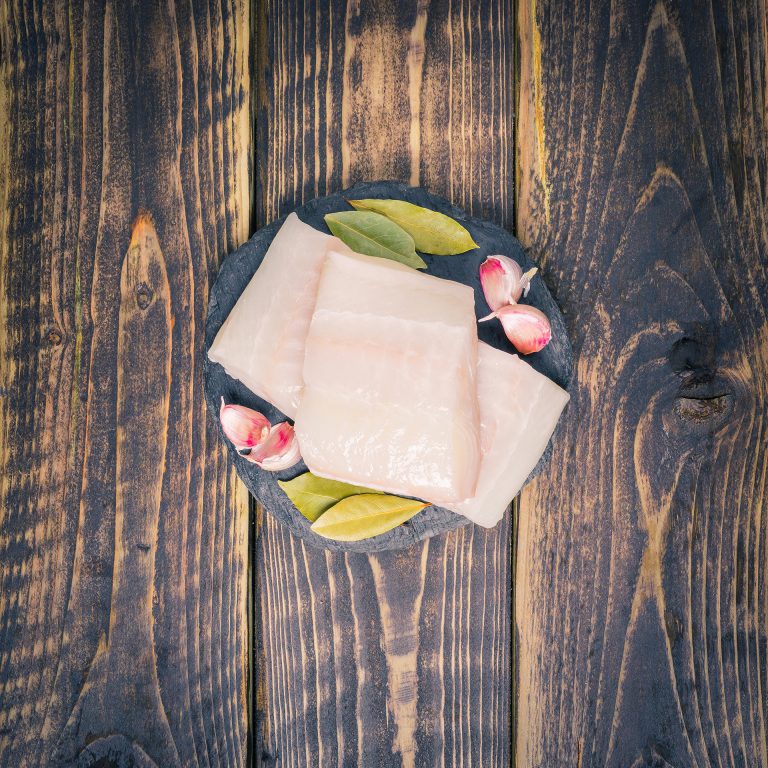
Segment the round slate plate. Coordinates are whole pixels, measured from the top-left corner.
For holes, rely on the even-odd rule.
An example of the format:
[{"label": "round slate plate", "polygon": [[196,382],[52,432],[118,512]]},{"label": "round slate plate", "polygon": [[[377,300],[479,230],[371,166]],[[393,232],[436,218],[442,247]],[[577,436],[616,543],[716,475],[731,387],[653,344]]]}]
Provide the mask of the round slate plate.
[{"label": "round slate plate", "polygon": [[[489,313],[478,278],[478,267],[487,255],[499,253],[514,257],[525,271],[533,265],[518,241],[501,227],[469,216],[443,199],[424,190],[393,182],[362,182],[343,192],[310,201],[295,211],[300,219],[323,232],[329,232],[322,217],[327,213],[350,209],[344,199],[385,198],[402,199],[450,215],[469,230],[479,248],[466,254],[454,256],[424,256],[430,274],[464,283],[474,288],[477,314],[481,317]],[[430,506],[421,511],[410,521],[382,535],[359,542],[336,542],[319,536],[310,530],[310,523],[300,514],[276,483],[277,479],[290,479],[307,470],[303,462],[285,471],[274,473],[265,472],[238,455],[229,442],[225,440],[235,463],[236,470],[250,491],[268,511],[311,545],[329,549],[367,552],[401,548],[428,537],[467,524],[466,519],[440,507]],[[223,322],[260,264],[267,249],[282,223],[281,219],[261,229],[244,245],[225,259],[211,292],[205,334],[205,389],[208,408],[217,416],[221,397],[227,402],[246,405],[262,412],[274,423],[284,420],[283,414],[226,374],[221,366],[208,361],[207,351]],[[533,367],[566,388],[572,368],[572,353],[561,314],[542,279],[536,278],[525,302],[541,308],[551,320],[553,340],[541,352],[525,357]],[[478,325],[479,338],[500,349],[515,352],[498,322],[492,321]],[[549,447],[530,477],[540,472],[552,451]]]}]

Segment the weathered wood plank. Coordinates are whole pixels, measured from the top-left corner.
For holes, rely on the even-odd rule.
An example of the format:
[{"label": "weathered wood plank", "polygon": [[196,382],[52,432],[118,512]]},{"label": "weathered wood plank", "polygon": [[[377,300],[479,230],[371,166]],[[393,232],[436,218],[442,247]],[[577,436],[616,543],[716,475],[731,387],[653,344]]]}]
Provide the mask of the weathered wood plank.
[{"label": "weathered wood plank", "polygon": [[520,185],[517,232],[541,257],[545,275],[567,313],[577,357],[575,386],[550,471],[522,495],[516,590],[516,631],[519,641],[517,764],[521,766],[766,766],[768,705],[768,517],[765,512],[768,465],[768,287],[766,6],[757,0],[743,3],[577,3],[520,2],[521,78],[519,122]]},{"label": "weathered wood plank", "polygon": [[[467,528],[401,552],[373,556],[335,555],[308,548],[263,513],[259,522],[256,552],[258,614],[256,637],[260,676],[256,708],[258,756],[264,763],[291,766],[363,765],[367,766],[422,765],[507,766],[510,759],[510,519],[491,532]],[[511,227],[513,200],[513,15],[510,3],[497,0],[474,3],[289,3],[276,0],[263,4],[259,21],[258,171],[257,218],[263,224],[315,195],[322,195],[362,179],[394,178],[421,184],[477,213]]]},{"label": "weathered wood plank", "polygon": [[203,404],[201,348],[208,287],[222,254],[247,238],[250,216],[251,108],[249,101],[250,5],[241,3],[2,3],[0,14],[0,765],[243,765],[247,756],[247,498],[231,470]]},{"label": "weathered wood plank", "polygon": [[258,701],[262,763],[303,766],[356,765],[374,766],[456,764],[488,766],[510,764],[510,516],[491,532],[471,526],[405,550],[369,555],[327,553],[308,546],[261,511],[257,552],[260,618],[258,633],[261,689]]},{"label": "weathered wood plank", "polygon": [[261,224],[291,210],[299,202],[346,187],[362,179],[394,179],[422,185],[474,213],[511,228],[514,192],[513,104],[514,98],[514,54],[513,3],[509,0],[458,1],[451,3],[410,2],[394,4],[381,1],[360,3],[270,1],[261,5],[259,24],[257,218]]}]

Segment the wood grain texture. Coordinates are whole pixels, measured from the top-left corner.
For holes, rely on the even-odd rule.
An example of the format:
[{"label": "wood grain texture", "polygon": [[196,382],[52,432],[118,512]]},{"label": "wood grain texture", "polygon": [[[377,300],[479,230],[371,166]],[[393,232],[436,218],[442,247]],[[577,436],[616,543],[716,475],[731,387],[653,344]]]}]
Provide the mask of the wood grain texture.
[{"label": "wood grain texture", "polygon": [[514,85],[514,21],[512,0],[458,0],[448,3],[411,0],[401,3],[375,2],[302,2],[270,0],[261,5],[259,22],[257,219],[261,225],[290,211],[298,203],[345,188],[360,180],[392,179],[422,186],[475,214],[511,228],[513,224],[514,172],[513,117]]},{"label": "wood grain texture", "polygon": [[[256,567],[258,602],[256,635],[259,676],[255,716],[257,756],[265,765],[308,766],[507,766],[510,758],[510,520],[489,532],[469,527],[399,552],[374,555],[333,554],[309,548],[263,513],[257,530]],[[391,178],[424,186],[473,212],[511,227],[513,197],[513,16],[510,2],[302,3],[273,1],[262,4],[258,27],[257,220],[265,224],[310,198],[335,191],[359,180]]]},{"label": "wood grain texture", "polygon": [[517,759],[518,766],[768,766],[768,518],[766,514],[768,354],[767,69],[766,8],[764,2],[531,3],[519,3],[520,85],[518,234],[534,249],[569,321],[576,354],[576,381],[548,477],[537,480],[521,498],[515,630],[519,640]]},{"label": "wood grain texture", "polygon": [[249,77],[250,11],[248,3],[8,3],[0,6],[0,765],[141,766],[244,765],[247,751],[247,498],[231,469],[203,403],[201,347],[208,286],[221,256],[247,238],[251,189]]},{"label": "wood grain texture", "polygon": [[472,525],[406,549],[375,554],[333,553],[308,546],[267,514],[260,511],[257,547],[260,617],[257,629],[259,680],[258,710],[261,765],[310,766],[416,766],[451,765],[484,766],[509,765],[511,751],[510,730],[510,515],[490,532]]}]

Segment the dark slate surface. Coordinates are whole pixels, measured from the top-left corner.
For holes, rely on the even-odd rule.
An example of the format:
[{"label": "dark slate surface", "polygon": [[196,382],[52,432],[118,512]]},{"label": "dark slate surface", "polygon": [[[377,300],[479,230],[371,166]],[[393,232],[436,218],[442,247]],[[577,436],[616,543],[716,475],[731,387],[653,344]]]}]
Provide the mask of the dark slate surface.
[{"label": "dark slate surface", "polygon": [[[381,198],[398,198],[442,212],[453,217],[470,231],[479,249],[457,256],[424,256],[430,274],[465,283],[474,287],[477,316],[482,317],[489,312],[479,283],[478,268],[487,255],[500,253],[515,258],[525,270],[533,266],[519,242],[505,230],[495,224],[468,216],[460,209],[421,188],[413,188],[400,183],[383,181],[360,183],[343,192],[310,201],[296,211],[301,220],[324,232],[329,232],[322,219],[326,213],[350,209],[344,199]],[[440,507],[428,506],[410,521],[385,534],[360,542],[335,542],[316,535],[310,529],[310,523],[300,514],[278,486],[276,480],[291,478],[307,470],[303,462],[278,474],[265,472],[238,455],[225,439],[239,475],[253,494],[271,514],[290,527],[292,531],[312,545],[330,549],[368,552],[405,547],[417,541],[468,523],[466,519]],[[206,353],[220,327],[259,265],[281,223],[281,219],[261,229],[245,244],[225,259],[211,292],[205,335]],[[553,339],[543,351],[524,358],[536,369],[566,388],[572,372],[572,353],[561,314],[542,279],[538,278],[533,281],[530,293],[524,301],[542,309],[551,320]],[[262,412],[274,423],[286,419],[282,413],[226,374],[221,366],[209,361],[205,356],[205,389],[208,406],[217,416],[221,397],[227,401],[246,405]],[[500,349],[514,352],[499,322],[491,321],[478,325],[478,338]],[[550,453],[549,447],[530,477],[539,473],[545,465]]]}]

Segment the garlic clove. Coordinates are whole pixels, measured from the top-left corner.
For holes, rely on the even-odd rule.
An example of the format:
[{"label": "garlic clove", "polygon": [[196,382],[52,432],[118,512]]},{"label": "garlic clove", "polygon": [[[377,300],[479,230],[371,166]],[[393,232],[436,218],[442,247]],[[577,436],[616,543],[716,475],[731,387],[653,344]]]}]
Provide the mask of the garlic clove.
[{"label": "garlic clove", "polygon": [[487,257],[485,261],[480,265],[479,272],[482,289],[488,306],[494,311],[517,300],[514,296],[522,274],[522,270],[514,260],[502,255],[493,255]]},{"label": "garlic clove", "polygon": [[247,454],[240,454],[247,460],[268,471],[277,471],[291,467],[301,459],[299,444],[293,426],[286,422],[282,422],[270,428],[268,436],[261,444],[254,448]]},{"label": "garlic clove", "polygon": [[233,444],[238,451],[254,448],[266,439],[270,431],[270,423],[264,415],[248,407],[232,404],[226,404],[222,396],[220,411],[220,422],[225,435]]},{"label": "garlic clove", "polygon": [[523,296],[527,296],[531,280],[538,270],[534,267],[523,274],[521,267],[515,260],[503,255],[491,255],[481,264],[479,269],[481,285],[488,305],[494,311],[504,306],[515,303]]},{"label": "garlic clove", "polygon": [[551,327],[548,319],[545,314],[535,307],[528,305],[511,304],[500,308],[479,321],[484,322],[496,316],[501,322],[507,337],[519,353],[525,355],[539,351],[547,345],[551,338]]}]

